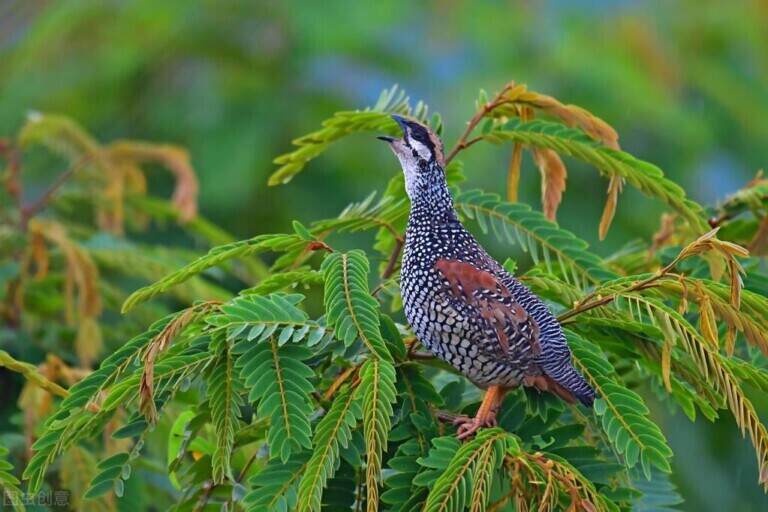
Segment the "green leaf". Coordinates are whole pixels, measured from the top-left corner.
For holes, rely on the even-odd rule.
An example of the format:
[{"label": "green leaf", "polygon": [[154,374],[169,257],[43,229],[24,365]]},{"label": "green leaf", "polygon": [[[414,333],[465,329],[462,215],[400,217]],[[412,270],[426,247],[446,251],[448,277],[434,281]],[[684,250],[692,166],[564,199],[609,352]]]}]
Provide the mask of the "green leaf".
[{"label": "green leaf", "polygon": [[[748,434],[755,450],[758,462],[759,480],[764,486],[768,486],[768,431],[758,416],[754,406],[742,389],[737,376],[728,364],[726,358],[711,347],[710,343],[678,312],[660,300],[635,293],[621,293],[630,305],[628,308],[631,314],[637,315],[636,320],[643,320],[646,310],[650,323],[663,322],[660,327],[667,332],[678,348],[688,355],[703,377],[708,380],[712,389],[720,395],[732,413],[736,422],[743,435]],[[638,308],[636,314],[630,306],[634,302]]]},{"label": "green leaf", "polygon": [[653,512],[661,510],[666,511],[676,510],[676,505],[681,505],[684,501],[668,474],[656,470],[652,471],[650,479],[646,479],[639,475],[631,475],[631,486],[643,494],[632,502],[632,508],[633,512]]},{"label": "green leaf", "polygon": [[485,140],[498,143],[510,141],[553,150],[591,164],[607,175],[621,177],[645,194],[662,200],[687,220],[696,233],[706,233],[709,229],[704,211],[700,205],[686,197],[685,191],[679,186],[665,177],[663,171],[656,166],[638,159],[627,153],[602,146],[580,130],[567,127],[559,123],[536,120],[529,122],[522,122],[518,119],[512,119],[501,130],[495,130],[483,136]]},{"label": "green leaf", "polygon": [[306,287],[317,284],[323,283],[323,275],[319,271],[306,269],[297,270],[273,273],[263,279],[256,285],[241,291],[241,295],[253,294],[262,295],[267,295],[271,293],[282,291],[289,288]]},{"label": "green leaf", "polygon": [[670,460],[673,453],[660,429],[650,418],[649,410],[640,396],[620,383],[613,367],[603,355],[600,349],[571,331],[566,331],[568,343],[572,350],[574,364],[594,388],[598,396],[594,406],[595,413],[600,416],[603,429],[617,453],[623,455],[624,462],[629,469],[639,463],[647,477],[650,478],[652,465],[665,472],[671,472]]},{"label": "green leaf", "polygon": [[218,330],[225,330],[229,339],[240,338],[245,338],[249,341],[259,342],[267,339],[279,330],[281,335],[288,328],[285,343],[294,331],[302,335],[293,339],[294,343],[302,340],[312,331],[325,328],[315,321],[309,320],[306,313],[297,306],[305,299],[301,294],[283,294],[277,293],[265,296],[255,295],[246,295],[237,297],[222,305],[217,312],[206,318],[207,323]]},{"label": "green leaf", "polygon": [[381,479],[382,457],[387,447],[393,411],[392,405],[396,399],[395,381],[396,377],[395,369],[392,363],[380,359],[374,356],[367,360],[360,369],[360,384],[356,392],[361,400],[362,405],[366,455],[366,483],[368,511],[373,512],[378,509],[379,498],[378,491],[378,486]]},{"label": "green leaf", "polygon": [[268,181],[269,185],[287,184],[295,175],[302,171],[308,162],[321,154],[334,142],[350,134],[365,131],[372,131],[395,134],[398,128],[395,122],[390,118],[390,114],[395,113],[410,115],[423,120],[427,115],[427,107],[422,103],[417,104],[415,108],[410,107],[409,100],[404,91],[395,86],[383,91],[375,105],[362,111],[347,111],[335,113],[333,117],[323,122],[321,129],[293,140],[293,144],[299,148],[274,159],[274,163],[282,166],[271,175]]},{"label": "green leaf", "polygon": [[381,336],[378,301],[370,295],[368,283],[369,264],[364,252],[359,250],[354,250],[347,253],[332,252],[324,259],[321,269],[325,277],[325,291],[324,298],[326,317],[329,325],[334,327],[336,337],[349,347],[358,337],[370,352],[387,361],[393,361]]},{"label": "green leaf", "polygon": [[206,270],[234,258],[249,256],[269,250],[274,251],[291,251],[308,243],[296,234],[271,234],[261,235],[250,239],[214,247],[205,255],[197,259],[153,284],[140,289],[131,294],[125,301],[122,307],[122,312],[126,313],[137,305],[154,297]]},{"label": "green leaf", "polygon": [[260,343],[242,341],[235,347],[235,351],[246,350],[238,359],[237,363],[244,386],[249,392],[248,400],[258,403],[257,416],[270,419],[270,424],[267,439],[271,457],[287,462],[291,455],[311,447],[311,428],[309,419],[312,409],[310,394],[315,390],[309,379],[314,378],[314,372],[303,362],[313,355],[307,348],[291,344],[280,346],[273,337],[268,340]]},{"label": "green leaf", "polygon": [[325,485],[334,474],[339,465],[340,449],[347,447],[352,436],[352,431],[361,415],[360,405],[351,389],[344,387],[337,395],[330,409],[317,425],[313,441],[312,454],[308,462],[307,467],[299,485],[297,510],[309,512],[316,512],[320,510],[322,496]]},{"label": "green leaf", "polygon": [[509,434],[498,428],[480,430],[474,438],[460,446],[445,466],[445,454],[438,449],[420,462],[426,467],[442,470],[431,488],[424,508],[424,512],[435,512],[462,511],[469,506],[474,510],[484,510],[489,497],[491,483],[494,475],[501,466],[506,451]]},{"label": "green leaf", "polygon": [[98,497],[114,489],[122,488],[122,479],[124,472],[123,467],[129,463],[129,453],[125,452],[116,454],[100,462],[96,468],[100,471],[93,478],[88,489],[84,494],[84,498],[93,499]]},{"label": "green leaf", "polygon": [[213,477],[214,483],[222,483],[227,478],[233,480],[231,465],[231,457],[234,446],[235,434],[238,429],[238,422],[240,401],[238,392],[239,386],[234,370],[234,358],[229,340],[220,337],[217,341],[217,356],[210,370],[208,381],[208,397],[214,429],[216,445],[212,458]]},{"label": "green leaf", "polygon": [[419,458],[426,455],[419,440],[413,438],[406,441],[399,446],[395,454],[388,462],[389,474],[384,483],[387,489],[381,496],[381,501],[390,506],[391,512],[407,512],[413,510],[421,510],[428,491],[423,487],[417,488],[413,482],[421,467],[418,462]]},{"label": "green leaf", "polygon": [[[101,363],[100,367],[70,388],[69,394],[59,405],[57,411],[46,420],[43,432],[33,447],[35,452],[24,472],[24,478],[29,480],[29,492],[38,492],[48,467],[62,451],[74,442],[90,433],[87,425],[97,425],[114,411],[101,409],[96,415],[88,409],[87,404],[100,397],[102,393],[132,369],[131,364],[138,356],[142,349],[172,321],[179,315],[172,314],[154,323],[146,332],[131,339]],[[138,382],[134,389],[138,390]]]},{"label": "green leaf", "polygon": [[282,512],[290,510],[295,510],[297,497],[297,489],[299,481],[306,468],[309,451],[296,455],[286,462],[274,459],[263,469],[249,480],[250,486],[254,489],[242,499],[248,512]]},{"label": "green leaf", "polygon": [[360,202],[351,204],[345,208],[337,218],[314,222],[311,231],[317,234],[333,231],[342,232],[354,232],[380,228],[384,229],[396,238],[400,238],[400,233],[396,227],[401,220],[408,216],[409,206],[404,197],[396,199],[391,196],[384,195],[378,202],[374,203],[375,192]]},{"label": "green leaf", "polygon": [[5,504],[10,503],[14,511],[19,512],[23,512],[26,510],[24,506],[23,499],[24,495],[19,487],[20,482],[13,474],[9,472],[13,467],[11,463],[7,461],[8,450],[3,446],[0,445],[0,492],[0,500]]}]

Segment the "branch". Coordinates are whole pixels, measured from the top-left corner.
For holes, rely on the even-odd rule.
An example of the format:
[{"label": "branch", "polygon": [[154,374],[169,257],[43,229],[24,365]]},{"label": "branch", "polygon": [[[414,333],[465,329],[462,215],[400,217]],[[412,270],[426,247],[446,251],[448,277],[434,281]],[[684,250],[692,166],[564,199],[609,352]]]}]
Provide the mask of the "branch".
[{"label": "branch", "polygon": [[642,290],[653,286],[655,282],[669,273],[672,269],[674,265],[668,265],[653,275],[646,279],[637,282],[631,285],[606,296],[597,295],[594,300],[590,300],[590,297],[596,294],[591,293],[584,302],[558,316],[558,320],[561,324],[566,322],[571,318],[592,309],[603,306],[615,300],[616,297],[623,294]]},{"label": "branch", "polygon": [[395,245],[392,252],[390,256],[386,267],[382,275],[382,279],[386,280],[394,273],[398,258],[403,247],[405,241],[401,237],[397,236],[395,240]]},{"label": "branch", "polygon": [[39,387],[55,395],[66,398],[70,393],[59,385],[49,380],[38,372],[38,370],[34,365],[19,361],[10,356],[7,352],[0,350],[0,367],[4,367],[10,370],[21,374],[28,380]]},{"label": "branch", "polygon": [[558,316],[558,322],[563,323],[577,315],[595,308],[603,306],[613,301],[620,295],[642,290],[654,286],[658,280],[668,275],[676,266],[679,262],[691,256],[713,250],[728,254],[727,258],[732,258],[734,253],[744,257],[748,253],[742,248],[734,244],[720,241],[715,238],[718,227],[701,236],[683,248],[671,262],[646,279],[637,282],[604,296],[600,295],[596,291],[589,294],[581,304],[577,303],[576,307]]},{"label": "branch", "polygon": [[54,195],[63,184],[82,166],[83,162],[80,162],[71,166],[65,171],[59,175],[56,179],[42,195],[36,201],[31,204],[27,205],[21,207],[21,224],[23,229],[26,229],[29,219],[45,208],[50,202]]},{"label": "branch", "polygon": [[13,198],[20,210],[21,208],[22,192],[23,188],[20,173],[20,155],[18,150],[9,139],[0,139],[0,155],[6,160],[8,167],[8,174],[5,181],[5,187],[9,195]]},{"label": "branch", "polygon": [[349,377],[356,373],[362,365],[361,363],[354,366],[350,366],[340,373],[334,381],[329,387],[326,391],[323,396],[323,400],[330,401],[333,396],[343,384],[347,381]]},{"label": "branch", "polygon": [[482,139],[482,137],[469,138],[475,128],[486,115],[499,106],[509,101],[503,99],[504,95],[515,85],[511,82],[504,86],[500,92],[495,96],[493,100],[484,104],[480,108],[469,121],[465,130],[455,145],[449,153],[445,160],[446,167],[458,153],[474,144]]}]

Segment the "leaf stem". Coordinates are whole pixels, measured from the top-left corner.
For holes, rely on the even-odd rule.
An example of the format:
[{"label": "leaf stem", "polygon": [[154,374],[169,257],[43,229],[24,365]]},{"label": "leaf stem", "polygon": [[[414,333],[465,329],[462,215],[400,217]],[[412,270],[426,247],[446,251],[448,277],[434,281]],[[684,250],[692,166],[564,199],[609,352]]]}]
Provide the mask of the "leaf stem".
[{"label": "leaf stem", "polygon": [[397,236],[395,239],[395,245],[391,254],[390,255],[387,265],[381,277],[385,280],[392,276],[395,270],[399,256],[404,244],[404,241],[402,237]]},{"label": "leaf stem", "polygon": [[447,156],[445,160],[446,167],[459,152],[482,140],[482,135],[471,139],[469,138],[473,131],[486,115],[499,106],[508,102],[504,99],[504,95],[515,85],[512,81],[504,86],[500,92],[495,96],[493,100],[482,105],[467,124],[467,126],[457,142]]},{"label": "leaf stem", "polygon": [[[687,248],[684,248],[669,264],[659,270],[654,274],[643,280],[636,282],[629,286],[605,296],[602,296],[593,292],[589,294],[584,302],[558,316],[558,320],[561,324],[578,315],[585,312],[605,305],[613,301],[620,295],[633,292],[638,291],[654,286],[657,281],[669,274],[679,262],[687,256],[686,252]],[[592,300],[589,298],[596,297]]]},{"label": "leaf stem", "polygon": [[342,385],[362,366],[362,363],[354,366],[350,366],[340,373],[334,381],[329,387],[324,394],[323,397],[324,401],[329,401]]}]

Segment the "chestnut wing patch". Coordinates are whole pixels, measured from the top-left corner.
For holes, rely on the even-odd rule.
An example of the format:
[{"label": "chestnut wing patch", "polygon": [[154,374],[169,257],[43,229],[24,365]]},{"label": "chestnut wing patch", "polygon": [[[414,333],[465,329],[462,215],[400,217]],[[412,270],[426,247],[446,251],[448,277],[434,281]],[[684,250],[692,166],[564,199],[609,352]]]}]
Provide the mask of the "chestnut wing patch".
[{"label": "chestnut wing patch", "polygon": [[510,348],[510,337],[516,340],[518,336],[528,341],[533,356],[540,356],[539,329],[535,321],[515,299],[504,284],[495,276],[489,272],[480,269],[469,263],[456,260],[439,259],[434,266],[447,282],[452,295],[475,307],[483,318],[494,331],[503,353],[508,353]]}]

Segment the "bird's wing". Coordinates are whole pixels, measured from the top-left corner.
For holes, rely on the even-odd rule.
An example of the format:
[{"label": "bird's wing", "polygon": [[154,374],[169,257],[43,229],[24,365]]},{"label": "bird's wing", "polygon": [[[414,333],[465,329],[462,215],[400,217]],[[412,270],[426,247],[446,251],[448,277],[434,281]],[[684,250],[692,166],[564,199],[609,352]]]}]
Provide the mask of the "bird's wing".
[{"label": "bird's wing", "polygon": [[502,354],[509,355],[527,352],[534,357],[541,355],[541,345],[539,340],[540,330],[535,320],[515,299],[508,289],[497,276],[466,262],[448,259],[438,259],[435,267],[445,281],[450,292],[456,300],[461,300],[476,309],[498,342]]}]

